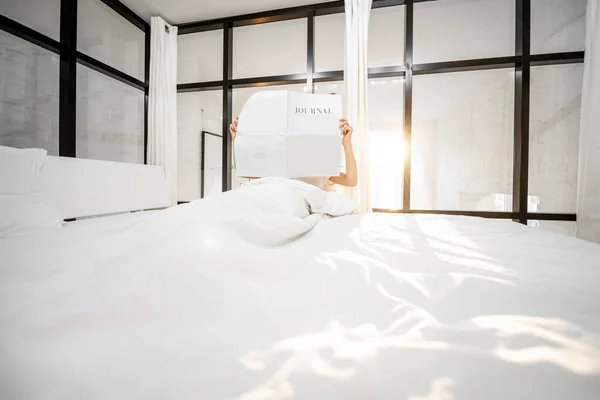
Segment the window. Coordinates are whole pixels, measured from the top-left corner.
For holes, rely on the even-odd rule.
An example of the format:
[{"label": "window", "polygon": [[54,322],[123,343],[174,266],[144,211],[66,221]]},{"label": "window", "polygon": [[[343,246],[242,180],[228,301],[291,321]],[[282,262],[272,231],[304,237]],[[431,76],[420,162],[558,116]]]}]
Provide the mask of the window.
[{"label": "window", "polygon": [[401,209],[403,205],[404,156],[405,152],[403,133],[404,121],[404,80],[400,77],[393,78],[371,79],[368,86],[369,105],[370,154],[371,196],[372,207],[387,209]]},{"label": "window", "polygon": [[544,212],[572,213],[576,212],[578,155],[579,151],[579,129],[583,72],[583,64],[570,64],[550,66],[531,67],[530,126],[529,194],[540,198],[539,211]]},{"label": "window", "polygon": [[371,10],[371,16],[369,24],[368,51],[368,67],[375,67],[399,65],[404,64],[405,13],[405,6],[398,6],[394,7],[388,7]]},{"label": "window", "polygon": [[512,193],[513,120],[514,100],[514,71],[510,69],[414,76],[411,181],[411,208],[420,209],[494,211],[496,207],[496,195]]},{"label": "window", "polygon": [[77,126],[76,147],[77,157],[111,161],[138,163],[144,163],[144,93],[141,91],[81,65],[77,65]]},{"label": "window", "polygon": [[223,138],[221,136],[209,134],[203,134],[204,142],[204,152],[205,156],[204,167],[203,193],[204,197],[214,195],[222,192],[222,175],[223,171],[222,164],[222,142]]},{"label": "window", "polygon": [[186,83],[208,81],[219,81],[223,79],[223,30],[211,31],[182,35],[178,36],[178,83]]},{"label": "window", "polygon": [[[181,93],[177,94],[178,108],[178,193],[179,201],[192,201],[201,197],[202,173],[201,167],[202,161],[202,138],[209,134],[204,145],[205,160],[204,183],[204,194],[208,195],[216,190],[215,184],[221,192],[221,185],[220,174],[216,179],[214,175],[221,173],[222,167],[220,163],[222,151],[221,145],[216,146],[214,140],[219,139],[210,135],[222,135],[222,90],[188,93]],[[214,182],[218,179],[218,184]]]},{"label": "window", "polygon": [[584,50],[585,28],[585,17],[587,0],[531,0],[531,53],[535,54],[574,51]]},{"label": "window", "polygon": [[[368,52],[369,52],[368,63],[369,67],[404,65],[404,34],[405,6],[399,6],[372,9],[369,25]],[[344,69],[345,46],[345,13],[315,17],[315,71],[318,72]]]},{"label": "window", "polygon": [[0,0],[0,14],[12,19],[57,41],[60,39],[60,0]]},{"label": "window", "polygon": [[514,55],[515,41],[515,0],[438,0],[440,1],[417,3],[414,7],[414,63],[424,63],[506,56]]},{"label": "window", "polygon": [[314,27],[315,31],[314,38],[314,54],[315,72],[338,70],[344,70],[345,50],[345,18],[343,13],[315,17]]},{"label": "window", "polygon": [[145,33],[104,4],[101,0],[79,0],[78,7],[78,41],[77,46],[78,50],[104,63],[143,81],[145,80],[144,64],[145,50]]},{"label": "window", "polygon": [[59,58],[56,54],[4,32],[0,31],[0,92],[0,145],[22,148],[36,147],[45,149],[52,155],[58,155],[59,95]]},{"label": "window", "polygon": [[305,18],[293,20],[233,28],[233,78],[242,78],[302,73],[306,73],[307,57],[307,22]]}]

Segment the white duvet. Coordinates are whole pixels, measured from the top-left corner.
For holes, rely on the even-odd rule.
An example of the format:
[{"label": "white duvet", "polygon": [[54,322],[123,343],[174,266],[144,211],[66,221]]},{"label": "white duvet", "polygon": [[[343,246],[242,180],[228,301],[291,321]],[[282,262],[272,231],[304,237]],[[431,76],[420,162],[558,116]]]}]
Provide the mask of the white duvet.
[{"label": "white duvet", "polygon": [[330,218],[323,215],[349,213],[349,203],[293,184],[265,180],[225,194],[148,215],[114,217],[70,224],[52,234],[0,240],[0,399],[333,399],[599,399],[600,388],[600,246],[527,228],[516,223],[463,217],[366,214]]}]

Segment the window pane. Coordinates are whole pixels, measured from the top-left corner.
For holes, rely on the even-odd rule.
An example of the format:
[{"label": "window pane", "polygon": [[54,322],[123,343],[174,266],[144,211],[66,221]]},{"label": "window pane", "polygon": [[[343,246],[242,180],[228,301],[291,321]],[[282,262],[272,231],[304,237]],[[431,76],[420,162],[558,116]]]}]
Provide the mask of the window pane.
[{"label": "window pane", "polygon": [[371,10],[371,17],[369,23],[368,52],[368,67],[375,67],[396,65],[400,65],[404,64],[405,6],[398,6],[394,7],[385,7]]},{"label": "window pane", "polygon": [[240,78],[281,75],[306,72],[307,56],[307,22],[305,18],[293,20],[240,27],[233,29],[233,78]]},{"label": "window pane", "polygon": [[22,148],[29,148],[34,147],[46,149],[52,155],[58,155],[59,74],[59,59],[56,54],[4,32],[0,31],[0,99],[0,145]]},{"label": "window pane", "polygon": [[204,189],[204,197],[214,195],[222,192],[222,142],[223,138],[219,136],[205,135],[205,159],[204,182],[203,181]]},{"label": "window pane", "polygon": [[423,63],[504,56],[514,55],[515,39],[515,0],[442,0],[414,4],[414,63]]},{"label": "window pane", "polygon": [[[369,23],[368,66],[373,67],[400,65],[404,64],[404,36],[405,6],[400,6],[375,9],[371,10],[371,18]],[[345,45],[345,18],[344,13],[322,16],[315,18],[315,72],[344,69]]]},{"label": "window pane", "polygon": [[510,69],[414,76],[413,106],[411,192],[411,208],[418,209],[496,211],[507,211],[511,210],[513,136],[514,92],[514,71]]},{"label": "window pane", "polygon": [[585,17],[587,0],[531,0],[531,50],[532,54],[574,51],[584,50],[585,32]]},{"label": "window pane", "polygon": [[[201,173],[202,131],[206,131],[218,135],[222,135],[222,90],[210,91],[187,93],[181,93],[177,94],[178,110],[178,201],[190,201],[200,198]],[[216,149],[206,146],[205,153],[210,153]],[[222,149],[217,150],[219,158]],[[219,191],[222,186],[219,180]]]},{"label": "window pane", "polygon": [[79,0],[78,11],[78,50],[140,80],[145,80],[144,71],[145,35],[143,31],[139,29],[99,0]]},{"label": "window pane", "polygon": [[314,40],[315,72],[318,72],[344,69],[345,45],[344,31],[345,27],[345,14],[341,13],[315,17],[315,35]]},{"label": "window pane", "polygon": [[0,14],[12,19],[49,37],[56,40],[60,40],[60,0],[0,0]]},{"label": "window pane", "polygon": [[232,93],[233,113],[234,117],[241,112],[243,107],[252,94],[262,91],[278,91],[282,90],[299,91],[308,91],[306,86],[303,82],[302,84],[282,85],[265,86],[234,89]]},{"label": "window pane", "polygon": [[402,209],[403,185],[404,150],[403,131],[404,116],[403,78],[393,78],[373,79],[369,81],[369,119],[370,149],[371,200],[373,208],[396,209]]},{"label": "window pane", "polygon": [[208,81],[218,81],[223,79],[223,30],[217,30],[215,31],[203,32],[178,36],[178,83],[186,83]]},{"label": "window pane", "polygon": [[111,161],[138,163],[143,163],[144,157],[144,93],[138,90],[90,69],[82,65],[77,65],[77,134],[76,151],[77,157]]},{"label": "window pane", "polygon": [[529,204],[529,212],[543,212],[574,213],[576,210],[580,112],[583,75],[583,64],[578,64],[567,65],[531,67],[530,134],[529,195],[535,200]]},{"label": "window pane", "polygon": [[570,236],[575,237],[577,233],[577,223],[570,221],[546,221],[530,220],[528,222],[528,226],[551,232],[558,234]]}]

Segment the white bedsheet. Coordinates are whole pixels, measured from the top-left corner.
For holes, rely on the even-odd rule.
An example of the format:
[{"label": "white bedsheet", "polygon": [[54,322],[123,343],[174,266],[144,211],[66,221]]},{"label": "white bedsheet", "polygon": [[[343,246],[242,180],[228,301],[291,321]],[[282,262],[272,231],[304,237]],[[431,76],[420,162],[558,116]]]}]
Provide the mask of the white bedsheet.
[{"label": "white bedsheet", "polygon": [[[294,240],[274,244],[238,235],[231,216],[250,210],[289,216],[298,210],[292,200],[277,205],[255,199],[242,204],[244,189],[155,213],[70,224],[50,235],[0,240],[0,399],[237,399],[244,400],[287,399],[335,400],[342,399],[599,399],[600,384],[600,246],[524,227],[513,222],[461,217],[367,214],[323,220]],[[266,194],[274,186],[261,185]]]}]

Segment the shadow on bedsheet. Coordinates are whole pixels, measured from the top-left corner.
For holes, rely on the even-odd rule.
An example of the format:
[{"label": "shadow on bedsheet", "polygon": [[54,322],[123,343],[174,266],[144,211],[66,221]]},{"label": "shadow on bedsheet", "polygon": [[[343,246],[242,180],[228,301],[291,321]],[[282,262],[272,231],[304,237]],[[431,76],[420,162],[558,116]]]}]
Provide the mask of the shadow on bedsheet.
[{"label": "shadow on bedsheet", "polygon": [[[304,296],[310,304],[302,311],[310,315],[310,323],[294,310],[272,308],[270,318],[284,322],[281,327],[282,339],[244,353],[239,360],[245,370],[261,382],[238,395],[241,400],[274,399],[513,399],[526,397],[530,399],[597,399],[600,392],[600,344],[597,314],[587,315],[581,311],[582,299],[562,287],[563,281],[551,281],[543,272],[544,266],[530,266],[531,259],[516,259],[508,250],[520,237],[511,237],[501,229],[480,230],[477,225],[467,226],[435,218],[401,217],[393,224],[370,215],[361,222],[361,226],[336,242],[336,249],[321,248],[318,260],[328,273],[319,273],[320,282],[308,281],[317,277],[308,273],[305,281],[298,282],[298,287],[311,289]],[[312,239],[313,247],[320,234],[326,236],[332,233],[322,226]],[[301,293],[293,291],[288,295],[302,297]],[[329,223],[343,225],[343,219]],[[315,321],[321,321],[321,327],[314,326]],[[538,251],[533,244],[528,250]]]}]

